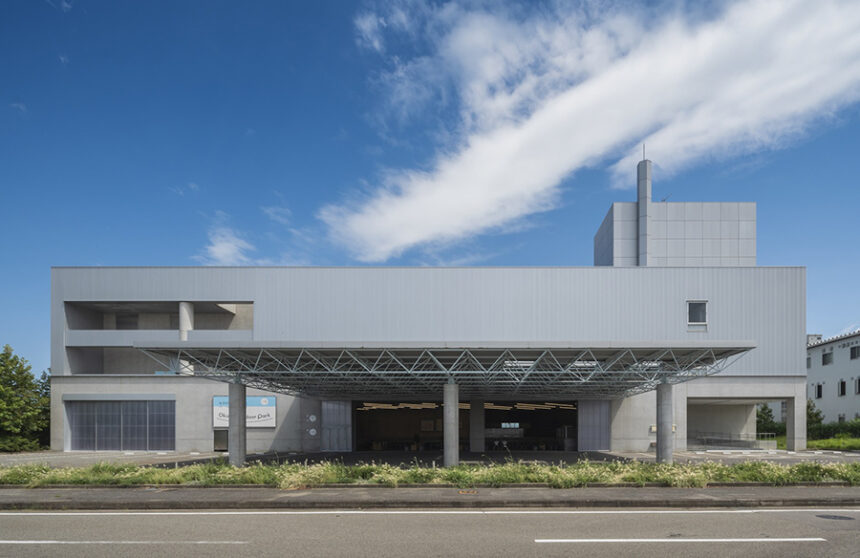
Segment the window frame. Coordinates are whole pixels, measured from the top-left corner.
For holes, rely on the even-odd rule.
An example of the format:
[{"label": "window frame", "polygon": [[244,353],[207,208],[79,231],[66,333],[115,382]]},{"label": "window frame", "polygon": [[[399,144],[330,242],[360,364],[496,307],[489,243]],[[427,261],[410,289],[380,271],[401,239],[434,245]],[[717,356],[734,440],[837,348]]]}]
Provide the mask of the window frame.
[{"label": "window frame", "polygon": [[840,379],[837,384],[837,396],[841,397],[846,395],[847,393],[847,383],[844,379]]},{"label": "window frame", "polygon": [[[833,352],[831,351],[829,352],[822,352],[821,359],[822,366],[832,365],[833,361]],[[829,355],[829,360],[828,358]]]},{"label": "window frame", "polygon": [[860,358],[860,346],[852,346],[854,347],[850,347],[850,360],[854,360]]},{"label": "window frame", "polygon": [[823,384],[819,383],[818,382],[815,386],[815,399],[821,399],[823,396]]},{"label": "window frame", "polygon": [[[708,326],[708,300],[698,299],[687,299],[686,302],[686,315],[687,325],[695,327],[698,326]],[[690,321],[691,304],[704,304],[704,321],[698,322]]]}]

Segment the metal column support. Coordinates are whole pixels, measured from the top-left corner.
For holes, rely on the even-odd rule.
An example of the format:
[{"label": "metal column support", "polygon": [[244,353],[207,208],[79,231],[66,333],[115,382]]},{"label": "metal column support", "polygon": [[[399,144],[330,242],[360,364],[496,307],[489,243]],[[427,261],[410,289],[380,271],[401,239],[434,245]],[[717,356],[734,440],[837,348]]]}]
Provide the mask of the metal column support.
[{"label": "metal column support", "polygon": [[459,400],[458,385],[449,379],[449,383],[445,384],[443,388],[443,428],[444,466],[449,467],[459,465]]},{"label": "metal column support", "polygon": [[470,414],[469,418],[470,428],[470,452],[479,453],[485,451],[485,414],[484,401],[481,399],[473,399],[470,402]]},{"label": "metal column support", "polygon": [[674,440],[673,423],[673,385],[665,382],[657,385],[656,393],[657,401],[657,455],[656,459],[657,463],[662,463],[673,464],[673,459]]},{"label": "metal column support", "polygon": [[244,467],[246,456],[246,385],[234,382],[229,384],[229,414],[228,437],[229,464],[236,467]]}]

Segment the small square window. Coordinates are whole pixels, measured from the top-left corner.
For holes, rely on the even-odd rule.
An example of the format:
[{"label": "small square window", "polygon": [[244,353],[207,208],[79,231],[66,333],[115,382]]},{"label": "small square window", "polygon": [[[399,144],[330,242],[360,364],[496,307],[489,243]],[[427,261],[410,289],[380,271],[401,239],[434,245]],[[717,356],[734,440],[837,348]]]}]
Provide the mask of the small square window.
[{"label": "small square window", "polygon": [[842,423],[846,422],[845,421],[845,414],[839,414],[837,418],[837,422]]},{"label": "small square window", "polygon": [[854,346],[856,347],[851,347],[850,352],[850,359],[856,359],[860,358],[860,346]]},{"label": "small square window", "polygon": [[845,396],[847,388],[846,387],[846,381],[842,380],[841,379],[838,383],[838,396]]},{"label": "small square window", "polygon": [[687,301],[688,315],[688,324],[702,325],[707,323],[707,301]]},{"label": "small square window", "polygon": [[832,364],[833,360],[833,355],[832,351],[827,353],[822,353],[822,365],[827,365]]},{"label": "small square window", "polygon": [[816,384],[815,389],[815,398],[817,399],[821,399],[823,391],[822,384],[818,383],[820,384]]}]

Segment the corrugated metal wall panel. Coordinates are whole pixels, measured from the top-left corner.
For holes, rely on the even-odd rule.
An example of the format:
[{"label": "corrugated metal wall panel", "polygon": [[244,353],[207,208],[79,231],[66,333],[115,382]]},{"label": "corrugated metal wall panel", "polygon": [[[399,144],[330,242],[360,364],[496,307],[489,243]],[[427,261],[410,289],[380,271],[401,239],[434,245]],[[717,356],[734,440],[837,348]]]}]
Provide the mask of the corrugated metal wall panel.
[{"label": "corrugated metal wall panel", "polygon": [[[55,373],[63,373],[63,301],[181,300],[196,301],[254,301],[254,337],[255,341],[336,342],[359,345],[365,342],[479,343],[483,341],[517,343],[611,341],[621,343],[636,341],[742,340],[755,342],[759,347],[740,359],[728,372],[732,374],[777,375],[803,375],[805,371],[805,268],[599,268],[58,268],[53,270],[52,348]],[[707,332],[688,331],[685,302],[689,299],[709,300]]]},{"label": "corrugated metal wall panel", "polygon": [[610,401],[594,400],[590,401],[584,400],[578,402],[577,408],[578,424],[578,451],[601,451],[610,449]]},{"label": "corrugated metal wall panel", "polygon": [[352,430],[351,423],[352,406],[350,401],[321,401],[321,451],[352,451]]}]

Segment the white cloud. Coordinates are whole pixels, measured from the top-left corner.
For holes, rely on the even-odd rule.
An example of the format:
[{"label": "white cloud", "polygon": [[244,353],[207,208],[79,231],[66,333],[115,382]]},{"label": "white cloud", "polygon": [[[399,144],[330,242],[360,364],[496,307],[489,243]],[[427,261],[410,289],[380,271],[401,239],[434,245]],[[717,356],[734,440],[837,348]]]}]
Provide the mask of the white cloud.
[{"label": "white cloud", "polygon": [[[860,3],[823,0],[817,2],[756,0],[736,3],[706,18],[659,7],[650,12],[602,8],[601,13],[563,7],[529,16],[454,4],[408,16],[410,33],[421,28],[420,44],[412,58],[393,57],[381,81],[389,80],[392,104],[402,107],[401,115],[421,115],[421,107],[439,98],[427,90],[448,87],[455,100],[456,118],[452,138],[425,169],[389,169],[364,199],[324,207],[318,216],[328,225],[331,236],[364,261],[383,261],[412,248],[452,242],[511,225],[534,213],[551,209],[558,203],[560,182],[579,169],[609,162],[617,186],[631,186],[642,142],[665,176],[705,160],[782,147],[803,134],[810,125],[860,98]],[[386,32],[409,35],[384,24],[388,15],[363,14],[355,22],[364,43],[382,54]],[[425,18],[420,26],[413,19]]]},{"label": "white cloud", "polygon": [[357,34],[357,41],[360,46],[374,50],[378,52],[383,52],[384,47],[382,31],[386,24],[384,19],[373,13],[363,13],[355,18],[354,23]]},{"label": "white cloud", "polygon": [[222,266],[254,265],[259,263],[247,254],[256,250],[254,246],[244,239],[234,230],[224,225],[215,225],[208,232],[208,243],[203,252],[194,258],[205,265]]},{"label": "white cloud", "polygon": [[28,111],[28,107],[23,103],[19,102],[15,102],[8,105],[12,108],[25,115]]},{"label": "white cloud", "polygon": [[[191,258],[204,265],[215,266],[304,266],[311,265],[311,249],[315,241],[311,232],[292,227],[287,228],[288,241],[284,243],[281,236],[272,235],[271,241],[284,247],[278,258],[256,257],[257,247],[248,240],[244,232],[229,225],[230,217],[226,212],[216,211],[210,227],[207,232],[207,244],[200,253]],[[281,211],[274,211],[275,218],[284,217]],[[273,207],[269,208],[289,212],[285,207]]]}]

